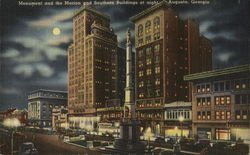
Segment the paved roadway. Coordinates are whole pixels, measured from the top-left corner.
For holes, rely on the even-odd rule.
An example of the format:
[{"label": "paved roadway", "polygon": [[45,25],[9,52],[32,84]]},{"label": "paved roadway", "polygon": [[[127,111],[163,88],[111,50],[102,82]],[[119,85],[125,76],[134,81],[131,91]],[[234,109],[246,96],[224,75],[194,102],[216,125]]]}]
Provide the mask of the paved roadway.
[{"label": "paved roadway", "polygon": [[61,139],[59,139],[57,135],[36,134],[35,135],[31,133],[25,133],[25,135],[28,135],[28,140],[32,141],[37,149],[39,153],[39,155],[75,155],[81,154],[88,155],[98,155],[99,153],[95,151],[80,147],[64,143]]}]

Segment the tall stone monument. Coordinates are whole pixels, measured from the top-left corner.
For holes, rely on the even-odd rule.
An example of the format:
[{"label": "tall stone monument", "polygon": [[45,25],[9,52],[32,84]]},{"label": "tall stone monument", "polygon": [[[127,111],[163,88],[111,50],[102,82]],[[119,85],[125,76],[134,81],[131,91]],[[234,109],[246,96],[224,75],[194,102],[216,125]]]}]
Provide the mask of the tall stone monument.
[{"label": "tall stone monument", "polygon": [[134,99],[134,92],[132,81],[132,51],[131,34],[129,29],[128,28],[127,35],[126,56],[126,81],[125,96],[124,113],[123,118],[120,124],[120,138],[116,139],[114,145],[114,147],[107,149],[113,151],[128,154],[135,154],[133,153],[139,154],[144,152],[145,148],[145,143],[143,143],[140,139],[140,123],[136,118],[136,112],[135,114],[136,107]]}]

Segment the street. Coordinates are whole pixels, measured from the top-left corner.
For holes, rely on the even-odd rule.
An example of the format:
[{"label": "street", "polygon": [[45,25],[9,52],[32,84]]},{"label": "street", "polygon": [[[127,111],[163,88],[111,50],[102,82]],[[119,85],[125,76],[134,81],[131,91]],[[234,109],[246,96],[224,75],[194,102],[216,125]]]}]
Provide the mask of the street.
[{"label": "street", "polygon": [[[100,154],[96,151],[95,151],[64,143],[61,139],[58,138],[58,135],[49,135],[37,133],[25,132],[18,132],[18,134],[15,134],[14,139],[14,149],[16,153],[18,151],[18,147],[24,142],[33,142],[40,155],[59,155],[70,154],[74,155],[75,154],[93,155]],[[10,154],[10,136],[6,134],[3,134],[1,130],[1,145],[5,145],[6,146],[2,149],[2,153],[8,155],[6,154]]]}]

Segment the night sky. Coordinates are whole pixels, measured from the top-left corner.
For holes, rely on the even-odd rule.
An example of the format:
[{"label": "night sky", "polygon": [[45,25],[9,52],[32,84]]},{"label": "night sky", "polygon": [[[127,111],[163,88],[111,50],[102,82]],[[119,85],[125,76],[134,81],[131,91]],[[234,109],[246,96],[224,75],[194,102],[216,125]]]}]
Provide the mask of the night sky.
[{"label": "night sky", "polygon": [[[67,90],[67,47],[72,41],[72,13],[81,6],[18,6],[18,1],[14,0],[2,0],[0,8],[1,12],[0,35],[1,50],[0,61],[1,65],[0,76],[0,112],[9,108],[14,107],[22,109],[27,107],[27,94],[31,91],[38,89]],[[249,29],[249,0],[210,0],[210,5],[172,5],[173,9],[180,13],[181,19],[192,18],[199,24],[201,33],[212,41],[213,45],[213,69],[222,68],[249,63],[249,44],[248,39]],[[127,20],[134,15],[151,6],[149,5],[128,5],[110,6],[107,5],[103,6],[93,6],[111,17],[111,25],[118,36],[119,46],[124,47],[125,43],[125,33],[128,27],[133,30],[134,28],[132,23]],[[53,35],[52,31],[57,26],[61,31],[60,35]]]}]

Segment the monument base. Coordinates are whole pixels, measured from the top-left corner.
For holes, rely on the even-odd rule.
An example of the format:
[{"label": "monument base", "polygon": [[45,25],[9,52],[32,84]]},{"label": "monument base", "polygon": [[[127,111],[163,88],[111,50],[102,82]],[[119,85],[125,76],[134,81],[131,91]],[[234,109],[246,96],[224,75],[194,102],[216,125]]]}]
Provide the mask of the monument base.
[{"label": "monument base", "polygon": [[144,153],[146,148],[146,142],[140,140],[140,135],[139,122],[135,120],[124,120],[120,125],[120,137],[121,138],[115,139],[114,146],[112,147],[110,146],[106,147],[106,150],[111,152],[125,154],[135,154],[133,153],[139,154]]}]

